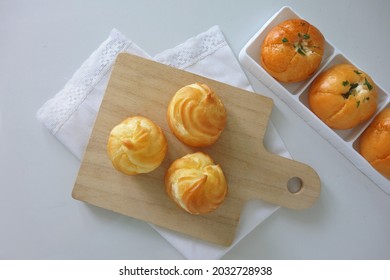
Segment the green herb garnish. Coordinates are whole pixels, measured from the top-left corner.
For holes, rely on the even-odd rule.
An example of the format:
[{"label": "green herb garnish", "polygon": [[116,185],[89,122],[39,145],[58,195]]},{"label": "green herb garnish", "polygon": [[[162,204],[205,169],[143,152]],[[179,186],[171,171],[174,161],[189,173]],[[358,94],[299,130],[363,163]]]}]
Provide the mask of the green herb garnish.
[{"label": "green herb garnish", "polygon": [[348,99],[350,94],[351,94],[349,90],[347,93],[341,94],[341,95],[344,99]]},{"label": "green herb garnish", "polygon": [[344,82],[343,80],[342,85],[345,86],[349,85],[349,81],[347,80],[345,81]]},{"label": "green herb garnish", "polygon": [[354,71],[356,74],[361,75],[363,73],[358,70],[354,70]]},{"label": "green herb garnish", "polygon": [[343,94],[340,95],[345,99],[348,99],[351,94],[352,94],[354,89],[358,86],[358,83],[352,83],[354,84],[350,84],[350,88],[349,91]]},{"label": "green herb garnish", "polygon": [[371,91],[373,87],[372,86],[368,81],[366,77],[365,80],[364,86],[365,84],[368,88],[370,92]]},{"label": "green herb garnish", "polygon": [[310,38],[310,35],[308,34],[303,34],[303,35],[300,33],[298,33],[298,36],[299,38],[308,39]]},{"label": "green herb garnish", "polygon": [[285,43],[289,42],[288,41],[288,39],[284,37],[283,39],[282,37],[282,42]]},{"label": "green herb garnish", "polygon": [[360,104],[360,100],[356,102],[356,104],[357,108],[358,108]]},{"label": "green herb garnish", "polygon": [[298,53],[305,56],[306,54],[301,47],[298,47],[297,50]]},{"label": "green herb garnish", "polygon": [[358,83],[355,83],[351,84],[350,90],[352,90],[356,88],[357,86],[358,88]]}]

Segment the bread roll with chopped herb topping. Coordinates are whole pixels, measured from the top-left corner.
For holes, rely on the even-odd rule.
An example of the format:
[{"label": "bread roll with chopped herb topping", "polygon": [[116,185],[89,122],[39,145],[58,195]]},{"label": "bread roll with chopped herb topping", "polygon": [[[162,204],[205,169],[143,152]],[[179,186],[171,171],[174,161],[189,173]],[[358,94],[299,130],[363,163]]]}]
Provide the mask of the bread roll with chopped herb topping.
[{"label": "bread roll with chopped herb topping", "polygon": [[323,72],[312,82],[309,91],[309,105],[311,110],[325,123],[330,127],[334,129],[349,129],[354,127],[369,119],[375,113],[377,106],[377,91],[376,86],[371,78],[363,71],[350,64],[340,64],[334,66]]},{"label": "bread roll with chopped herb topping", "polygon": [[149,173],[158,167],[165,157],[167,150],[167,141],[160,127],[147,118],[140,116],[134,116],[124,120],[113,128],[109,136],[107,147],[108,155],[114,167],[123,173],[129,175],[134,175],[142,173]]},{"label": "bread roll with chopped herb topping", "polygon": [[205,214],[213,211],[222,204],[227,193],[227,183],[222,170],[220,166],[215,164],[209,156],[201,152],[189,154],[174,161],[166,172],[165,181],[166,190],[169,197],[181,208],[191,214]]},{"label": "bread roll with chopped herb topping", "polygon": [[266,36],[261,47],[261,65],[269,74],[279,81],[284,82],[296,82],[304,80],[308,78],[318,69],[323,57],[325,41],[324,37],[318,29],[306,21],[301,19],[291,19],[283,22],[273,28]]},{"label": "bread roll with chopped herb topping", "polygon": [[390,179],[390,107],[380,112],[371,123],[363,133],[360,138],[359,151],[364,158],[379,172],[384,176]]}]

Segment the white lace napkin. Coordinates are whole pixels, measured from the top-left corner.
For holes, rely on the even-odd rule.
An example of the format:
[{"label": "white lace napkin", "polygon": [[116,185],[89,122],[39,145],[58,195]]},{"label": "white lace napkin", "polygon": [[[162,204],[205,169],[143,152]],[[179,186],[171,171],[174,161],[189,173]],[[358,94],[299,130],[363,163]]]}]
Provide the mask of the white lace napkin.
[{"label": "white lace napkin", "polygon": [[[78,159],[82,159],[109,77],[112,66],[118,53],[127,52],[141,56],[151,58],[145,51],[129,40],[118,31],[114,29],[109,36],[90,57],[86,60],[64,87],[55,97],[47,101],[37,112],[37,117]],[[156,61],[251,91],[250,84],[218,26],[214,26],[209,30],[194,37],[172,49],[167,50],[152,58]],[[259,224],[276,211],[280,207],[261,201],[249,201],[243,210],[234,244],[227,248],[199,240],[185,235],[152,225],[160,234],[188,259],[217,259],[221,257]],[[270,151],[286,157],[290,156],[277,132],[270,121],[264,141],[266,148]]]}]

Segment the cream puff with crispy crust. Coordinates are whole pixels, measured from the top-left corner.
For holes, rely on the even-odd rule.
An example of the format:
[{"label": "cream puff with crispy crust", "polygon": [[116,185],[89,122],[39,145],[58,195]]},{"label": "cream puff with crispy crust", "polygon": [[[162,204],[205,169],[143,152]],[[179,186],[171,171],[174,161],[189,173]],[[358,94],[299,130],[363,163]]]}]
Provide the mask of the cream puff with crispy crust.
[{"label": "cream puff with crispy crust", "polygon": [[201,152],[189,154],[174,161],[166,172],[165,179],[166,192],[171,199],[181,208],[191,214],[205,214],[213,211],[221,205],[225,198],[228,189],[226,180],[223,172],[220,166],[215,164],[209,156]]},{"label": "cream puff with crispy crust", "polygon": [[168,106],[167,115],[167,119],[169,126],[177,138],[184,143],[193,147],[204,147],[209,146],[215,143],[224,129],[226,122],[227,116],[225,108],[219,96],[206,85],[198,83],[194,83],[186,86],[178,90],[172,98]]},{"label": "cream puff with crispy crust", "polygon": [[133,175],[151,172],[159,166],[165,157],[167,150],[167,141],[160,127],[148,118],[138,116],[134,116],[124,120],[113,128],[109,136],[107,147],[108,155],[114,167],[123,173],[129,175]]}]

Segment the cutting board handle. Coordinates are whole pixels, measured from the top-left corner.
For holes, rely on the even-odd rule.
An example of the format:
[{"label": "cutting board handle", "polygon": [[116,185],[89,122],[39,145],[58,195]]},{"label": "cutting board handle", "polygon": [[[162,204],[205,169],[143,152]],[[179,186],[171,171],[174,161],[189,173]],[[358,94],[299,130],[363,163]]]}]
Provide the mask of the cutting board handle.
[{"label": "cutting board handle", "polygon": [[[254,170],[252,179],[248,180],[242,194],[245,200],[256,199],[267,201],[291,209],[303,209],[311,207],[320,195],[321,187],[320,178],[314,169],[303,163],[279,156],[268,152],[261,159],[254,159],[251,166]],[[264,161],[267,161],[266,166],[271,168],[259,170],[258,166],[261,166]]]}]

